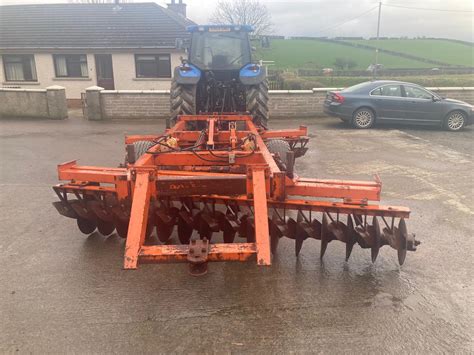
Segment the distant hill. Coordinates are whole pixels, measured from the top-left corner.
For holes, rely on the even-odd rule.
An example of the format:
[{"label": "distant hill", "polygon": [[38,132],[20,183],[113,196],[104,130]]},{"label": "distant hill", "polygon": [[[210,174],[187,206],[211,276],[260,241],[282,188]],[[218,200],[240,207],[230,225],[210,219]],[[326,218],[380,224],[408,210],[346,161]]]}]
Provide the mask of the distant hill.
[{"label": "distant hill", "polygon": [[[275,69],[315,69],[327,67],[333,67],[337,58],[352,59],[355,63],[354,70],[365,70],[374,60],[374,51],[371,47],[375,47],[375,40],[353,40],[301,39],[271,39],[269,48],[259,48],[257,52],[258,59],[275,61]],[[384,39],[379,41],[379,48],[389,51],[379,53],[379,63],[383,64],[385,68],[429,68],[446,65],[474,67],[474,47],[468,43],[445,40],[427,39]]]}]

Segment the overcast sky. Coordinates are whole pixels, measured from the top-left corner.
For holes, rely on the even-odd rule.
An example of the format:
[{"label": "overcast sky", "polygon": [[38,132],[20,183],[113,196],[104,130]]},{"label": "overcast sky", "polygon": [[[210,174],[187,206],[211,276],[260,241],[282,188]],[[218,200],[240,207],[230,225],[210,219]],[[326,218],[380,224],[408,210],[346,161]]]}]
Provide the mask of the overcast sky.
[{"label": "overcast sky", "polygon": [[[272,16],[275,34],[290,36],[359,36],[370,37],[376,35],[377,9],[378,0],[296,0],[292,1],[272,0],[259,0],[267,6]],[[473,41],[474,22],[474,0],[384,0],[382,8],[380,36],[429,36],[459,39]],[[188,5],[188,17],[198,23],[206,23],[218,0],[184,0]],[[67,0],[0,0],[1,5],[50,3],[67,2]],[[388,5],[447,10],[451,11],[437,11],[419,10],[396,7],[389,7]],[[156,0],[161,6],[170,1],[164,0]],[[354,20],[350,20],[370,10],[374,9]],[[142,2],[148,0],[135,0],[135,2]]]}]

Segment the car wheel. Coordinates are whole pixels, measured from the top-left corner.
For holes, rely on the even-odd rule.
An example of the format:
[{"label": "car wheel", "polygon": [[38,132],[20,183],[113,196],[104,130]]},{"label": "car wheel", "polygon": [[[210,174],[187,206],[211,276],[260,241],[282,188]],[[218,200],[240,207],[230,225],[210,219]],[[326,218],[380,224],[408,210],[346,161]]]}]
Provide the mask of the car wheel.
[{"label": "car wheel", "polygon": [[360,108],[353,113],[352,124],[355,128],[362,129],[366,129],[372,127],[375,121],[375,115],[374,113],[371,109],[367,108]]},{"label": "car wheel", "polygon": [[447,130],[452,131],[458,131],[462,129],[465,125],[466,121],[466,116],[463,112],[459,111],[454,111],[450,113],[449,113],[445,120],[444,125]]}]

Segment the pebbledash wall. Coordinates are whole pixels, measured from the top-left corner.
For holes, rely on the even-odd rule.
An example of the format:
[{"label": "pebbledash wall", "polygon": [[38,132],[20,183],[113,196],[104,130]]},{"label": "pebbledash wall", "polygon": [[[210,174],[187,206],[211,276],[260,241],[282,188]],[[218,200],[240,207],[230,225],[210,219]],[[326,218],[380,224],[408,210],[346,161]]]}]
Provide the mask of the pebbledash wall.
[{"label": "pebbledash wall", "polygon": [[[169,116],[169,90],[120,90],[116,91],[104,90],[98,87],[91,87],[86,90],[87,118],[91,120],[126,119],[146,119],[165,118]],[[312,90],[274,90],[269,92],[270,99],[269,103],[270,117],[275,118],[310,117],[324,116],[323,104],[327,91],[338,90],[337,88],[316,88]],[[435,92],[444,97],[461,100],[474,105],[474,87],[433,87],[428,89]]]}]

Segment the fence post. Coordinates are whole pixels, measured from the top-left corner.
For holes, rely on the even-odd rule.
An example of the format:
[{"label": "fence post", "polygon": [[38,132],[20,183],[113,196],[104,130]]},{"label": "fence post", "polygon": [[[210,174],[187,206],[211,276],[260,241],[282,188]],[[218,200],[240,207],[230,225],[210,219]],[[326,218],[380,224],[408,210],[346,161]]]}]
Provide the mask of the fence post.
[{"label": "fence post", "polygon": [[46,87],[46,94],[48,113],[48,117],[51,119],[64,119],[68,117],[67,103],[65,91],[64,87],[56,85]]},{"label": "fence post", "polygon": [[88,120],[101,120],[103,119],[102,115],[101,98],[100,96],[101,92],[104,88],[96,86],[86,88],[86,106],[85,115]]}]

